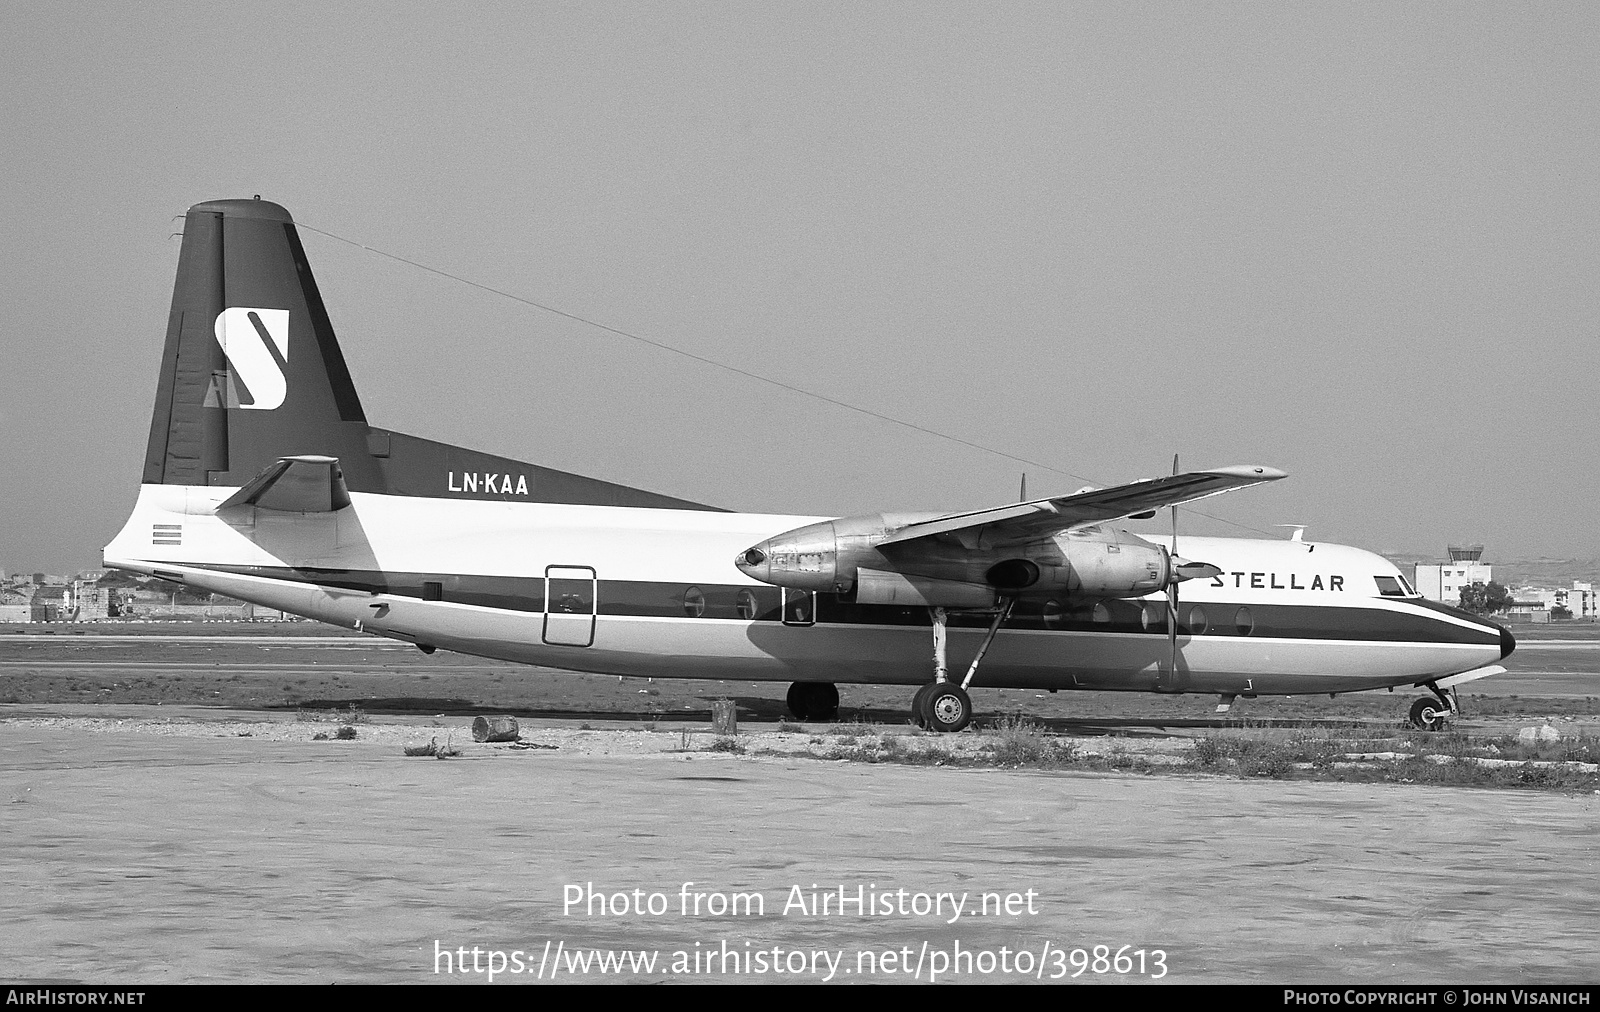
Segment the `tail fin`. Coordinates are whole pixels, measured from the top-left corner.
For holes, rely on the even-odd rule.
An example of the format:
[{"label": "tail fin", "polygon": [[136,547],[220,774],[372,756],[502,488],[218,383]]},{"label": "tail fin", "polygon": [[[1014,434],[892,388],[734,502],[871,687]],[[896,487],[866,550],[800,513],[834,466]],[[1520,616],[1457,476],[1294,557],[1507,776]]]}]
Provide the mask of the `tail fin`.
[{"label": "tail fin", "polygon": [[260,198],[210,201],[193,206],[187,214],[144,472],[145,484],[243,486],[284,457],[313,455],[336,457],[350,491],[418,496],[695,509],[710,507],[369,426],[289,211]]},{"label": "tail fin", "polygon": [[355,448],[365,455],[367,423],[289,213],[278,204],[258,200],[218,200],[195,205],[187,215],[144,474],[146,484],[242,486],[281,455],[317,452],[347,458]]}]

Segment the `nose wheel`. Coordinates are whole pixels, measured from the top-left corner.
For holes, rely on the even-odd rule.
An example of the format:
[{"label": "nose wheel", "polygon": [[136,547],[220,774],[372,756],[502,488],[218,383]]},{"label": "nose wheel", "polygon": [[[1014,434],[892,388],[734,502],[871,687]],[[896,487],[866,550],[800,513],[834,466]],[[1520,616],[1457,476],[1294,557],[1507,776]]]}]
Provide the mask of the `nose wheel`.
[{"label": "nose wheel", "polygon": [[1429,731],[1439,731],[1445,727],[1446,718],[1457,715],[1459,711],[1454,699],[1455,689],[1451,688],[1448,695],[1435,684],[1429,682],[1428,686],[1435,694],[1435,698],[1422,698],[1415,701],[1410,708],[1409,715],[1410,722],[1419,729]]}]

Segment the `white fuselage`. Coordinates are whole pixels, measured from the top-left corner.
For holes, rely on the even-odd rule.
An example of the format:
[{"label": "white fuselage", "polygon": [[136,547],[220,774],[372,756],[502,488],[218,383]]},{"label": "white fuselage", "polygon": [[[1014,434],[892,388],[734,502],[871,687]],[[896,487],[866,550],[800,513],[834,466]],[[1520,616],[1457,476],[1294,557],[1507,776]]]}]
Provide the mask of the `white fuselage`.
[{"label": "white fuselage", "polygon": [[[801,600],[739,573],[734,556],[753,544],[821,517],[351,494],[352,505],[334,513],[285,513],[246,507],[215,513],[234,488],[145,484],[132,518],[104,552],[106,565],[180,580],[190,586],[366,632],[491,658],[583,671],[661,677],[920,684],[933,677],[927,609],[856,606],[843,599]],[[1181,583],[1179,664],[1171,669],[1164,594],[1137,601],[1025,601],[992,645],[975,686],[1267,693],[1336,692],[1417,683],[1492,665],[1504,655],[1497,627],[1409,596],[1383,596],[1375,577],[1398,577],[1395,567],[1377,555],[1344,546],[1283,541],[1185,537],[1183,555],[1220,567],[1223,576]],[[985,619],[951,629],[950,662],[959,673],[978,646]]]}]

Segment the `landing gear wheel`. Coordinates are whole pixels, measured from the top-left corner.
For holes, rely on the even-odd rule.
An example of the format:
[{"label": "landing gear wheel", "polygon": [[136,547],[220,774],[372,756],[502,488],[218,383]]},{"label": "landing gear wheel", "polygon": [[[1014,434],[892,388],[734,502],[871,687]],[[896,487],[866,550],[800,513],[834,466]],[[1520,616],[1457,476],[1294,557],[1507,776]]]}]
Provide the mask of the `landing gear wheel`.
[{"label": "landing gear wheel", "polygon": [[1414,726],[1422,730],[1435,731],[1443,729],[1446,717],[1450,712],[1437,699],[1424,698],[1414,701],[1409,712],[1409,719]]},{"label": "landing gear wheel", "polygon": [[840,700],[839,692],[833,683],[812,683],[816,694],[813,701],[814,720],[832,721],[837,719]]},{"label": "landing gear wheel", "polygon": [[786,700],[789,711],[797,720],[832,720],[837,717],[839,695],[835,684],[816,682],[794,682],[788,691]]},{"label": "landing gear wheel", "polygon": [[938,686],[937,682],[921,685],[914,695],[911,705],[912,718],[918,726],[924,729],[930,729],[931,717],[928,711],[928,699]]},{"label": "landing gear wheel", "polygon": [[924,706],[928,720],[927,729],[939,732],[957,732],[967,727],[971,720],[972,712],[970,697],[957,684],[947,683],[934,683],[933,691],[926,696]]}]

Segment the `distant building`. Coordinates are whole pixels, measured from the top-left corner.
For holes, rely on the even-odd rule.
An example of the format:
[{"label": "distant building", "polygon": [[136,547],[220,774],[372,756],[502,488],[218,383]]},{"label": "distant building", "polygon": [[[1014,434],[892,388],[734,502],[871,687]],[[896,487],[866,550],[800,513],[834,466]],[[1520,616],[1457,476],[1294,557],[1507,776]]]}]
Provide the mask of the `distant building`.
[{"label": "distant building", "polygon": [[1416,564],[1413,584],[1418,593],[1429,599],[1452,605],[1459,604],[1462,590],[1476,583],[1488,584],[1491,580],[1492,567],[1481,562],[1483,545],[1451,546],[1447,548],[1450,561],[1436,564]]},{"label": "distant building", "polygon": [[1558,592],[1557,605],[1566,607],[1574,618],[1593,621],[1600,618],[1600,604],[1597,600],[1593,583],[1574,580],[1572,587]]},{"label": "distant building", "polygon": [[116,591],[108,587],[103,587],[95,580],[76,579],[67,589],[61,604],[62,618],[74,621],[89,621],[114,617],[120,613],[118,595]]},{"label": "distant building", "polygon": [[31,616],[28,621],[39,622],[51,622],[63,620],[63,600],[70,592],[70,588],[63,586],[36,586],[29,602]]},{"label": "distant building", "polygon": [[1597,620],[1597,607],[1594,586],[1591,582],[1574,581],[1571,588],[1550,589],[1533,587],[1520,587],[1513,590],[1514,606],[1508,613],[1508,618],[1536,622],[1547,622],[1551,620],[1553,611],[1558,608],[1565,608],[1573,619],[1592,621]]}]

